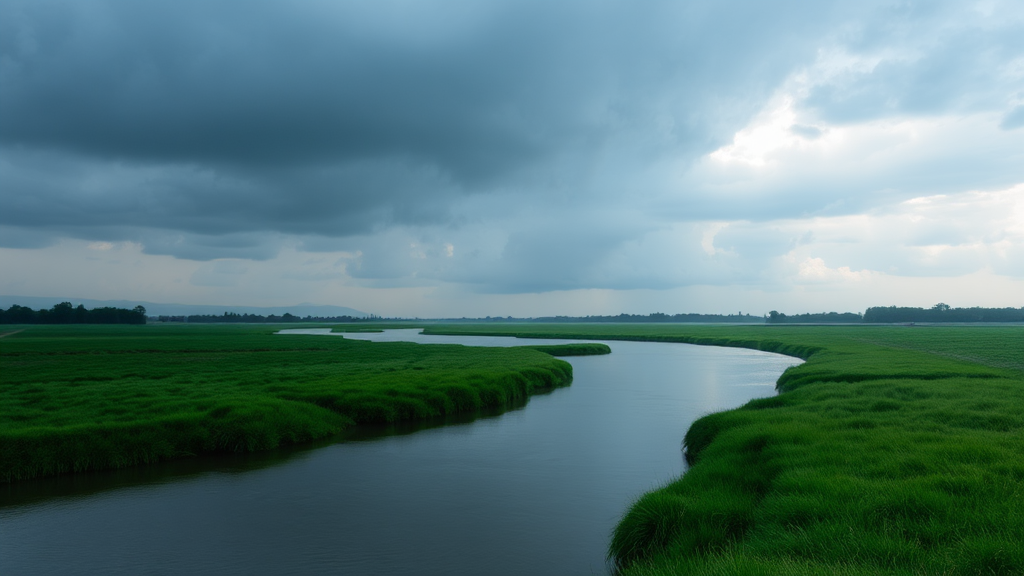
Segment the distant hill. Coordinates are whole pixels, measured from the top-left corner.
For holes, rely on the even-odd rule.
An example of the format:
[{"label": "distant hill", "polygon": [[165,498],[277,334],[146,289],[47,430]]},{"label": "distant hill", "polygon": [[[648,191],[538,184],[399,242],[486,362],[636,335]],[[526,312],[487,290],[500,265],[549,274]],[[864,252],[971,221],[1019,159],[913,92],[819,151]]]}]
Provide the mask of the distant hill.
[{"label": "distant hill", "polygon": [[343,306],[317,305],[305,303],[292,306],[267,307],[247,306],[196,305],[186,304],[168,304],[134,300],[100,300],[65,297],[39,297],[0,295],[0,308],[5,310],[15,304],[35,309],[48,309],[61,302],[70,302],[75,306],[82,304],[87,308],[113,307],[131,309],[139,305],[144,306],[148,316],[223,315],[226,311],[239,314],[282,315],[287,312],[295,316],[334,317],[346,316],[357,317],[368,317],[367,313]]}]

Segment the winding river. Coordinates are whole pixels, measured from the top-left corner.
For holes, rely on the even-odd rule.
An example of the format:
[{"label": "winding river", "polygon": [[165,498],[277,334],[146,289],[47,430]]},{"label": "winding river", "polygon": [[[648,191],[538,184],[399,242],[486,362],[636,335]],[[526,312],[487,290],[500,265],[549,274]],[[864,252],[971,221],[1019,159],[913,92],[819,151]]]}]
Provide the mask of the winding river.
[{"label": "winding river", "polygon": [[[774,395],[774,383],[784,369],[801,360],[758,351],[679,344],[611,341],[611,355],[567,358],[575,372],[572,386],[531,398],[526,406],[503,414],[386,428],[361,428],[340,439],[260,454],[205,457],[140,468],[16,483],[0,488],[0,574],[193,574],[198,573],[404,575],[536,575],[609,574],[604,554],[614,525],[635,497],[679,476],[685,469],[680,442],[691,422],[703,414],[738,406],[753,398]],[[554,343],[566,341],[483,337],[424,336],[416,330],[394,330],[376,334],[345,334],[347,338],[495,346]]]}]

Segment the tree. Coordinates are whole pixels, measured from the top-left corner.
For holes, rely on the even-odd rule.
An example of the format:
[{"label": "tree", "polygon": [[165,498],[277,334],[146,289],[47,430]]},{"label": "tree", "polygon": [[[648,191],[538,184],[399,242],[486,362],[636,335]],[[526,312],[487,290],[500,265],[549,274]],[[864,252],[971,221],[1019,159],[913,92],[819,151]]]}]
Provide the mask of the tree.
[{"label": "tree", "polygon": [[69,302],[63,302],[52,306],[50,318],[50,322],[58,324],[68,324],[73,322],[74,318],[74,306]]},{"label": "tree", "polygon": [[6,314],[5,322],[13,324],[28,324],[37,322],[37,315],[32,309],[24,306],[15,305],[10,306]]}]

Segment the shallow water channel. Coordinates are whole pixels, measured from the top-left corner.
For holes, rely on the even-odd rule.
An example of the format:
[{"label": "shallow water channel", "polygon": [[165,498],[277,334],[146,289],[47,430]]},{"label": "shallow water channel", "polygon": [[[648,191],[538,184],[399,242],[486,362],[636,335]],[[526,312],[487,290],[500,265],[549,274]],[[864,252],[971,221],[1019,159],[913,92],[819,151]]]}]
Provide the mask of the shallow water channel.
[{"label": "shallow water channel", "polygon": [[[801,360],[758,351],[679,344],[611,341],[611,355],[566,358],[574,367],[573,385],[531,398],[525,407],[501,414],[398,427],[364,428],[328,442],[258,454],[204,457],[134,469],[16,483],[0,488],[0,574],[81,574],[196,573],[406,575],[536,575],[609,574],[605,556],[611,530],[634,498],[684,473],[681,439],[694,418],[775,393],[773,385],[783,370]],[[344,334],[345,338],[500,346],[567,342],[491,337],[424,336],[416,330],[393,330],[382,333]]]}]

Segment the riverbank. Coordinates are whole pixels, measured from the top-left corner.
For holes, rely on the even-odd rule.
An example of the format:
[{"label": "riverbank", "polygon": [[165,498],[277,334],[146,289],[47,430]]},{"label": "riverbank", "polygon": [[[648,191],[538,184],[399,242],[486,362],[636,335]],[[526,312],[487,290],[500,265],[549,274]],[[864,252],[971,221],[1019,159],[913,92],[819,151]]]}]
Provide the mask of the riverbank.
[{"label": "riverbank", "polygon": [[572,377],[571,365],[551,355],[607,353],[609,349],[583,343],[566,347],[477,348],[458,346],[425,346],[403,343],[373,343],[337,338],[273,334],[280,326],[31,326],[0,341],[0,482],[74,472],[124,467],[211,452],[254,451],[331,436],[354,424],[412,420],[512,406],[536,392],[570,384]]},{"label": "riverbank", "polygon": [[1024,574],[1024,357],[1024,329],[1017,327],[768,327],[536,325],[495,327],[433,326],[432,333],[670,341],[755,348],[800,356],[808,362],[789,370],[778,380],[779,396],[750,402],[741,408],[709,415],[695,422],[684,439],[690,471],[675,482],[639,497],[616,528],[610,552],[625,575],[685,574],[728,575],[759,574]]}]

